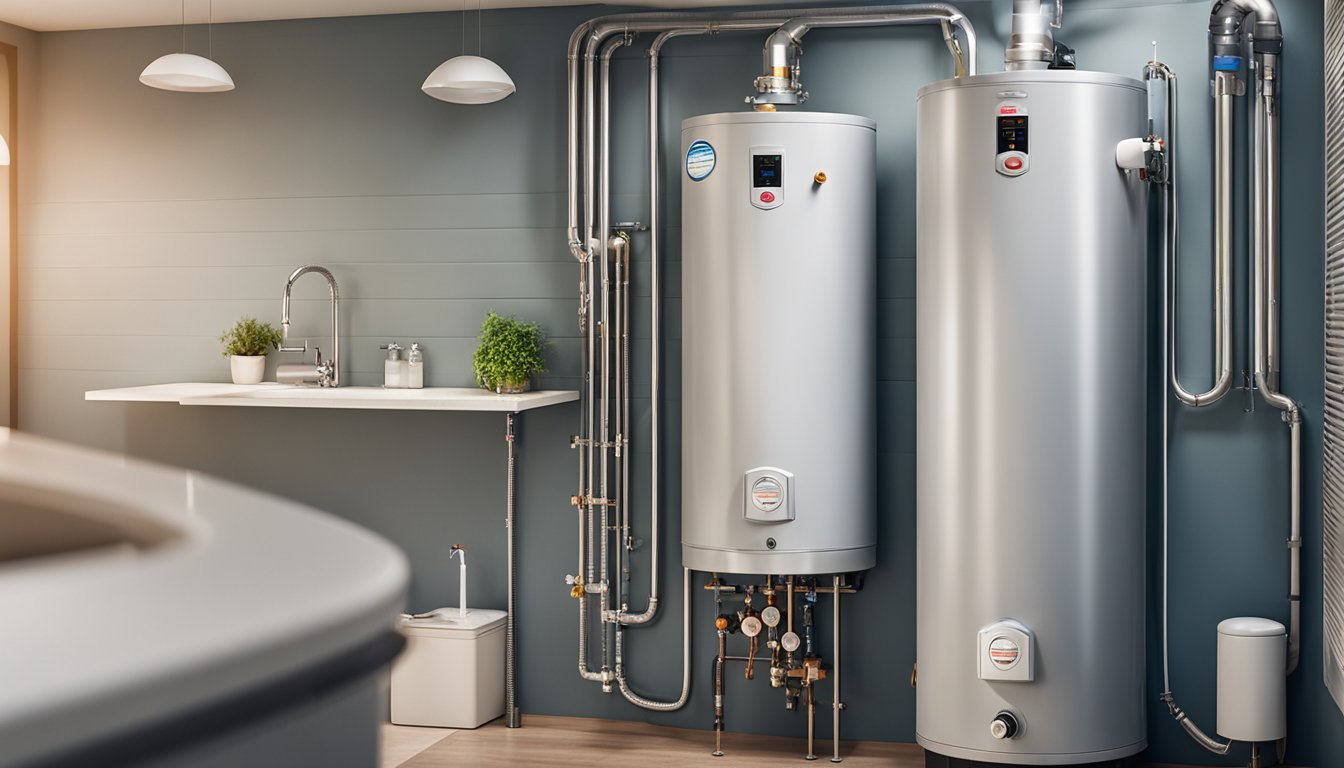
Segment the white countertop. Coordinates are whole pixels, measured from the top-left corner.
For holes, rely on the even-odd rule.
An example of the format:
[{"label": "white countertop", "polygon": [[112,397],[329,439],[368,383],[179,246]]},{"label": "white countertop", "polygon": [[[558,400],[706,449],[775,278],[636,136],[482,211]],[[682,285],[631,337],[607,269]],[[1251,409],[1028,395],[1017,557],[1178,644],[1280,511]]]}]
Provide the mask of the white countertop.
[{"label": "white countertop", "polygon": [[387,631],[399,617],[409,577],[408,563],[398,549],[367,530],[304,506],[201,475],[0,429],[0,501],[10,513],[0,516],[0,539],[6,526],[25,526],[24,506],[48,510],[41,519],[81,518],[125,529],[169,531],[168,539],[138,548],[129,544],[0,562],[0,745],[0,766],[18,765],[55,750],[93,741],[234,694],[337,655]]},{"label": "white countertop", "polygon": [[174,402],[185,405],[309,408],[517,412],[578,400],[579,392],[570,390],[544,390],[513,395],[500,395],[478,388],[387,389],[379,387],[355,387],[321,388],[272,383],[241,385],[225,383],[174,383],[88,391],[84,399],[92,401],[151,402]]}]

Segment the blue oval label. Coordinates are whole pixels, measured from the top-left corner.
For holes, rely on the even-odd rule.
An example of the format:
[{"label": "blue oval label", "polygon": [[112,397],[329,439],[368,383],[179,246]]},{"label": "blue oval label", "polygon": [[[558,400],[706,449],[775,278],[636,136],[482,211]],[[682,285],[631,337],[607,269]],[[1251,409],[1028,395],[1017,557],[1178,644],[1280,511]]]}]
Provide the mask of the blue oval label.
[{"label": "blue oval label", "polygon": [[716,163],[716,154],[714,148],[707,142],[703,140],[697,140],[691,144],[687,151],[686,160],[686,173],[694,181],[699,181],[709,176],[714,170]]}]

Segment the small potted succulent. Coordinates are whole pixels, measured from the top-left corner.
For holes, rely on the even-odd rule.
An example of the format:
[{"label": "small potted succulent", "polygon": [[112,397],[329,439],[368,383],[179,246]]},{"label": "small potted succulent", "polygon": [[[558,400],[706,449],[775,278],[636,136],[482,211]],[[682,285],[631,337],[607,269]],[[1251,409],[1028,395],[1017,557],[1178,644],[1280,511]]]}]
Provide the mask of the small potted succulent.
[{"label": "small potted succulent", "polygon": [[500,394],[514,394],[529,391],[531,375],[545,371],[543,355],[545,343],[540,325],[535,322],[525,322],[513,316],[505,317],[491,310],[481,326],[480,343],[473,356],[473,368],[478,385]]},{"label": "small potted succulent", "polygon": [[279,347],[281,340],[281,332],[268,323],[261,322],[251,317],[243,317],[218,338],[224,344],[223,355],[229,357],[232,381],[237,384],[255,384],[261,382],[264,375],[266,355],[273,349]]}]

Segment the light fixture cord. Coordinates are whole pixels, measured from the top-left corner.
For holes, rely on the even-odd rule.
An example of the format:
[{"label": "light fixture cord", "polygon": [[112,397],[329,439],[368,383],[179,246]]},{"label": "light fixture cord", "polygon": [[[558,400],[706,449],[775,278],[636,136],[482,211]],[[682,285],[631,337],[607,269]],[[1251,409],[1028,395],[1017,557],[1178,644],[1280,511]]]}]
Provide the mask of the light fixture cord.
[{"label": "light fixture cord", "polygon": [[186,39],[185,16],[185,0],[182,0],[181,7],[181,18],[182,24],[181,28],[182,34],[182,52],[186,54]]},{"label": "light fixture cord", "polygon": [[461,48],[462,55],[466,55],[465,44],[465,27],[467,22],[466,15],[468,11],[468,5],[467,0],[463,0],[463,14],[461,18],[461,33],[462,37]]},{"label": "light fixture cord", "polygon": [[478,56],[483,56],[482,37],[482,15],[483,11],[482,6],[482,0],[478,0]]},{"label": "light fixture cord", "polygon": [[213,0],[209,0],[208,7],[208,24],[207,28],[208,40],[208,57],[213,61],[212,40],[213,10]]}]

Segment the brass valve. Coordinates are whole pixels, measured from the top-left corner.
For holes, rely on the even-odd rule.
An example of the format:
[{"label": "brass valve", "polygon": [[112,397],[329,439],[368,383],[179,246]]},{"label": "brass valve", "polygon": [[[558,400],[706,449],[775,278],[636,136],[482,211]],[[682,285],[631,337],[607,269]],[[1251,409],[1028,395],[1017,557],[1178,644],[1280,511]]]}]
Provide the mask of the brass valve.
[{"label": "brass valve", "polygon": [[715,619],[715,626],[718,631],[726,631],[729,626],[729,621],[727,617],[722,614]]},{"label": "brass valve", "polygon": [[827,182],[827,174],[823,171],[818,171],[814,176],[813,180],[815,184],[819,186]]}]

